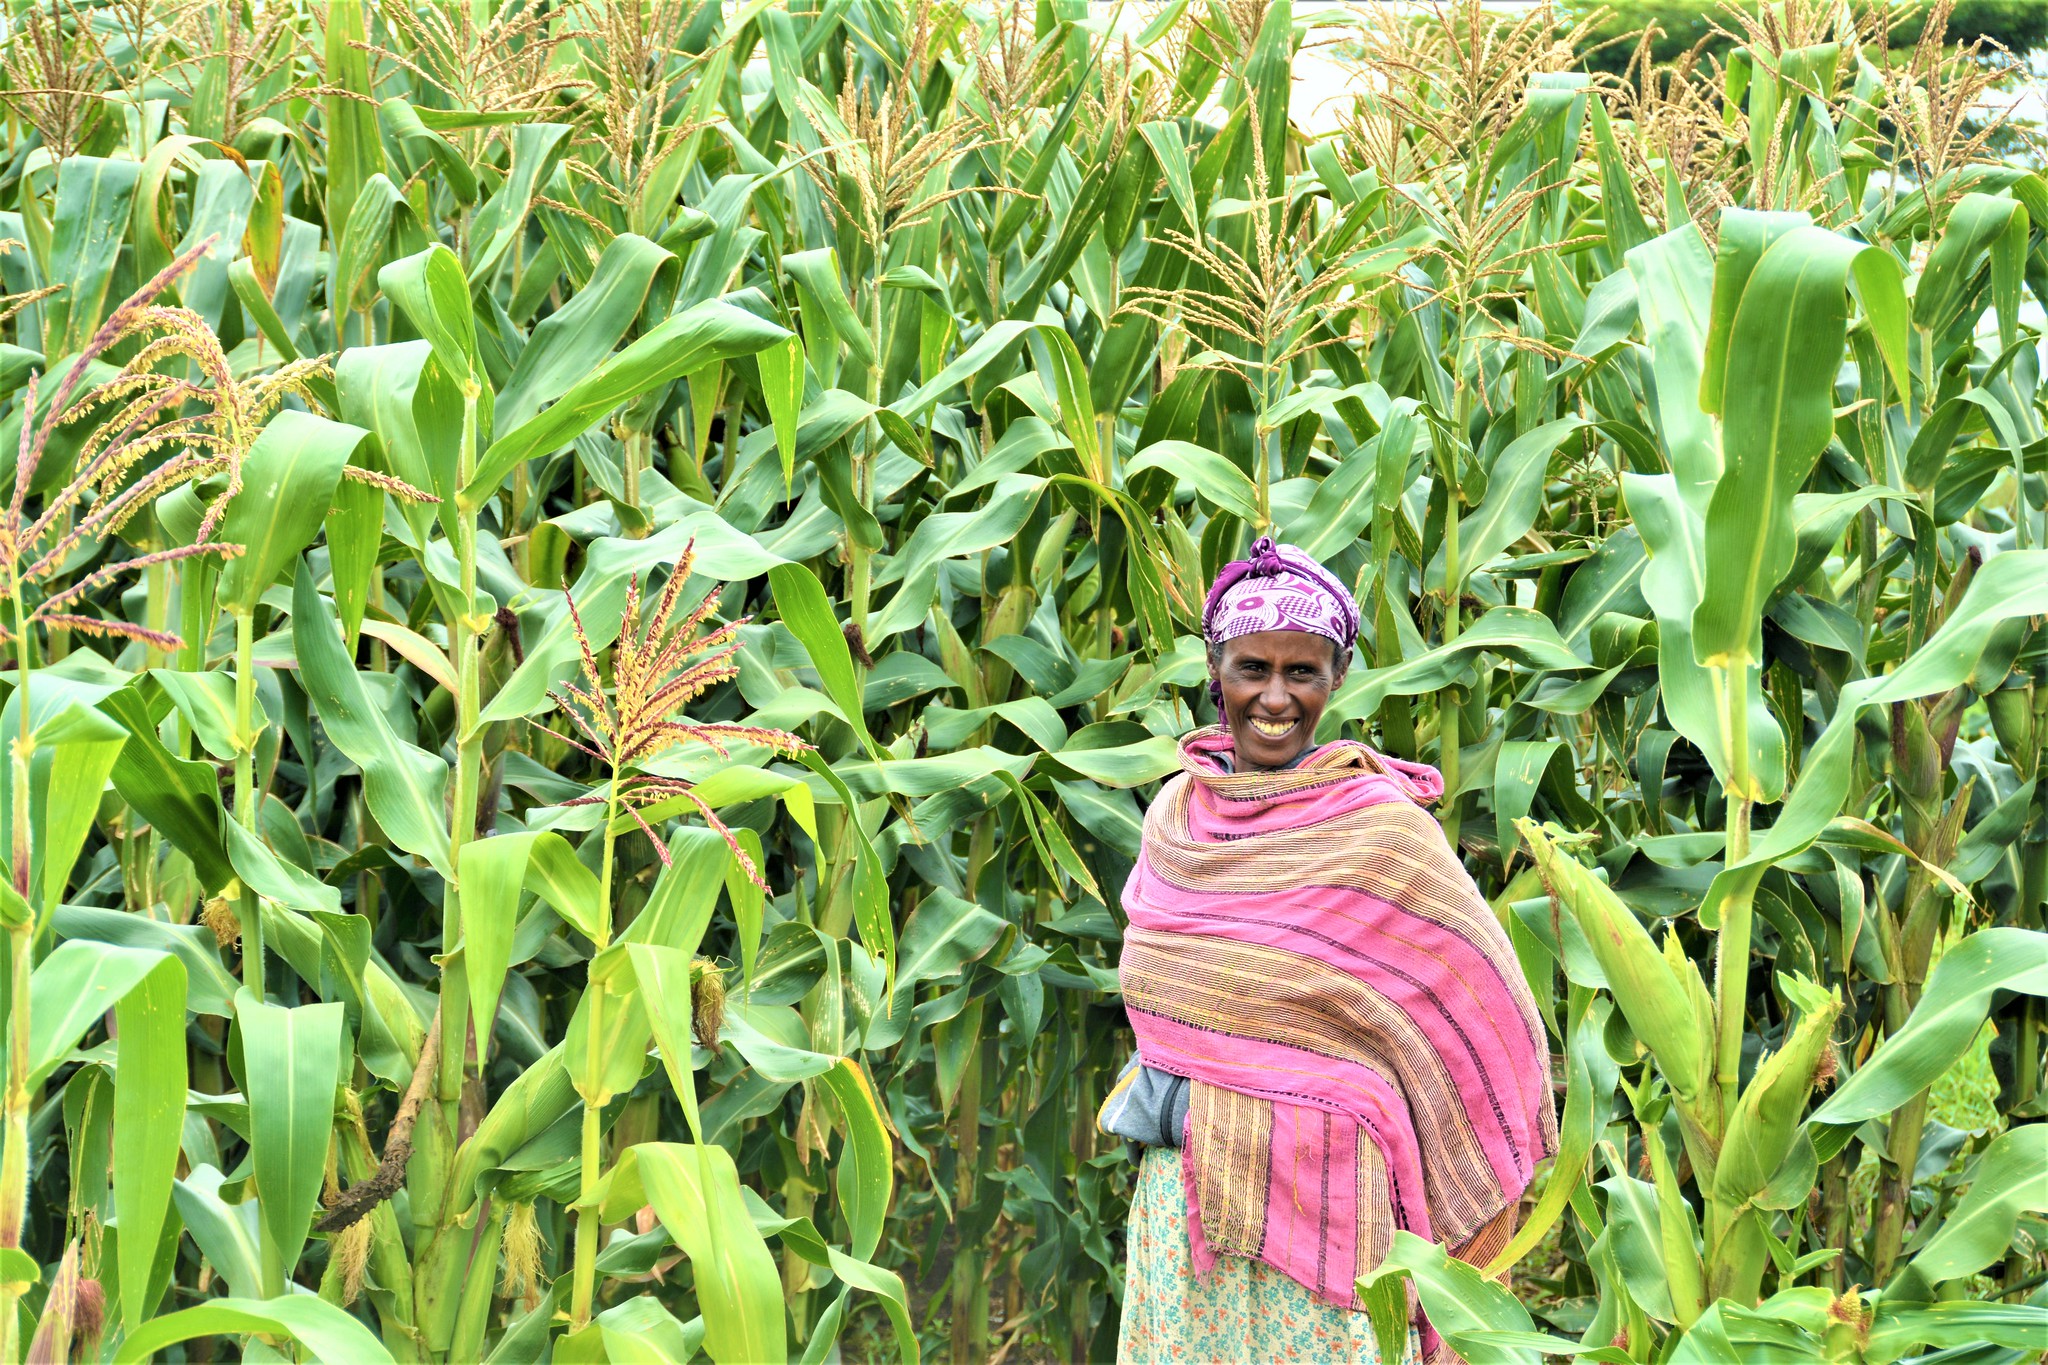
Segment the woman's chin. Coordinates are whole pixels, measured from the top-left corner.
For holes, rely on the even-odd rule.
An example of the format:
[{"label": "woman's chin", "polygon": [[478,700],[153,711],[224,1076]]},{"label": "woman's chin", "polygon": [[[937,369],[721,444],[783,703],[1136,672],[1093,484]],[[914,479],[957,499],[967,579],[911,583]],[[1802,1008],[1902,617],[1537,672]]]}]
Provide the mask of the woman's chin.
[{"label": "woman's chin", "polygon": [[1247,730],[1234,736],[1234,746],[1242,762],[1249,766],[1261,768],[1280,768],[1294,761],[1307,746],[1306,736],[1298,726],[1281,737],[1267,737],[1254,730]]}]

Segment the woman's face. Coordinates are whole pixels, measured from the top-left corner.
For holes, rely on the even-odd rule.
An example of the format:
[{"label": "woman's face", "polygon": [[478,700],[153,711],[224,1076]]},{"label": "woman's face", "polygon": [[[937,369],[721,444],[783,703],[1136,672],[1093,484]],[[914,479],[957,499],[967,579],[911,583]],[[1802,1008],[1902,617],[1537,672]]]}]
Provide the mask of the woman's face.
[{"label": "woman's face", "polygon": [[1340,661],[1331,639],[1304,631],[1263,631],[1231,639],[1210,656],[1211,676],[1220,684],[1225,720],[1240,767],[1272,769],[1285,766],[1309,746],[1332,691],[1342,682],[1349,659]]}]

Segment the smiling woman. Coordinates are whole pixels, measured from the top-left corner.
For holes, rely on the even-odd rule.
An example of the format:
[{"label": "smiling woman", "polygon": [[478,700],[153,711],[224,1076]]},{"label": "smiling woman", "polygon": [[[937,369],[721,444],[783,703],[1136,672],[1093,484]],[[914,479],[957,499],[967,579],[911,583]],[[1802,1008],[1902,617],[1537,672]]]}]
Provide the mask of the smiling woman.
[{"label": "smiling woman", "polygon": [[1506,937],[1425,807],[1443,793],[1436,770],[1386,757],[1358,742],[1312,743],[1332,690],[1342,681],[1359,626],[1356,606],[1339,581],[1303,551],[1261,538],[1249,559],[1228,565],[1211,589],[1202,618],[1220,723],[1182,741],[1182,776],[1164,788],[1148,813],[1139,857],[1123,899],[1130,918],[1119,975],[1139,1047],[1101,1111],[1101,1127],[1145,1149],[1132,1210],[1120,1361],[1311,1359],[1359,1364],[1448,1357],[1432,1330],[1377,1332],[1354,1291],[1403,1230],[1448,1244],[1464,1261],[1484,1265],[1510,1240],[1521,1190],[1556,1140],[1543,1031]]}]

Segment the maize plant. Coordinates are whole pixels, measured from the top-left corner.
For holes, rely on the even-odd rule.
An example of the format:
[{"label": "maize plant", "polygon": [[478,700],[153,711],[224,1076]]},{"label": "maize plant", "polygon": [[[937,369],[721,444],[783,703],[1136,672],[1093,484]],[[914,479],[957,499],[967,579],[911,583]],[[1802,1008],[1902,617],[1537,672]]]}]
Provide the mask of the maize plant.
[{"label": "maize plant", "polygon": [[[1199,620],[1204,585],[1259,534],[1301,545],[1354,587],[1365,626],[1323,728],[1443,770],[1445,829],[1509,930],[1551,1036],[1563,1131],[1509,1248],[1478,1270],[1405,1233],[1362,1290],[1390,1343],[1414,1301],[1468,1360],[1894,1360],[1963,1346],[1979,1365],[2028,1359],[2048,1334],[2043,1056],[2048,964],[2048,409],[2040,389],[2048,204],[2008,53],[1947,41],[1944,0],[1912,17],[1864,0],[1778,0],[1721,14],[1723,55],[1614,64],[1561,9],[1189,0],[1127,8],[1060,0],[500,0],[8,0],[0,56],[0,733],[5,1090],[0,1092],[0,1360],[672,1361],[1114,1359],[1133,1162],[1093,1118],[1129,1047],[1115,971],[1141,817],[1189,728],[1213,719]],[[1315,110],[1292,87],[1313,59],[1350,82]]]}]

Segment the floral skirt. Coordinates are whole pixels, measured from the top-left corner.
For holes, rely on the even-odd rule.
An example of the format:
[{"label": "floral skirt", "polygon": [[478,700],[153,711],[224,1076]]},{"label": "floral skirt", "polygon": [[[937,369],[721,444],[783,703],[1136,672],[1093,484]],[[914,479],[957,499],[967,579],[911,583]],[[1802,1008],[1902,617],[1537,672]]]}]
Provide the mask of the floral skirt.
[{"label": "floral skirt", "polygon": [[[1118,1356],[1119,1365],[1259,1365],[1269,1362],[1301,1362],[1316,1365],[1382,1365],[1369,1315],[1321,1302],[1303,1286],[1269,1265],[1232,1256],[1221,1256],[1207,1279],[1197,1278],[1191,1259],[1180,1151],[1153,1147],[1144,1153],[1128,1229],[1128,1261]],[[1411,1328],[1404,1365],[1420,1358],[1416,1334]]]}]

